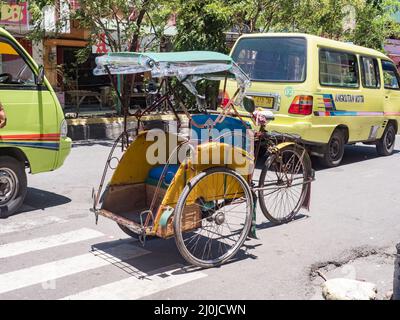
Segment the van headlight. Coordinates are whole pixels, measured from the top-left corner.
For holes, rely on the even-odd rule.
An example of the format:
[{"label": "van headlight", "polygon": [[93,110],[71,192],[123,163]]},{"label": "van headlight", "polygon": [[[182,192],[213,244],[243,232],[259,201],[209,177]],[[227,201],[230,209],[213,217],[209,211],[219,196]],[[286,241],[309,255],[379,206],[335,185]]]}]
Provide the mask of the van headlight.
[{"label": "van headlight", "polygon": [[67,137],[68,129],[67,121],[64,118],[61,123],[60,130],[60,136],[61,138],[65,138]]}]

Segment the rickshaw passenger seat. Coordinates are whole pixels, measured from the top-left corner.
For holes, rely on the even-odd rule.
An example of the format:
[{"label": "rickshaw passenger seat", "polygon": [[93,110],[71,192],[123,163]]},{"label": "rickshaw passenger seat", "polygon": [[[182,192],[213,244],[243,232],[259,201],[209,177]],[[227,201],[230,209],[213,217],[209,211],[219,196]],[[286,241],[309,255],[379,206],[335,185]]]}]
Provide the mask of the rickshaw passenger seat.
[{"label": "rickshaw passenger seat", "polygon": [[[154,167],[153,167],[149,172],[148,176],[149,180],[153,181],[158,182],[162,175],[165,165],[159,165]],[[179,165],[173,164],[169,164],[167,170],[165,174],[164,181],[165,184],[170,184],[179,168]]]},{"label": "rickshaw passenger seat", "polygon": [[[250,140],[247,135],[247,128],[240,119],[230,117],[226,117],[223,122],[216,124],[210,133],[213,140],[226,143],[249,151],[250,147]],[[192,125],[190,135],[191,139],[197,139],[200,143],[208,142],[208,130],[199,128]],[[157,184],[162,175],[165,165],[159,165],[154,167],[149,171],[147,183],[153,184]],[[164,179],[164,186],[170,184],[179,168],[179,165],[173,164],[169,164]],[[218,115],[199,114],[195,115],[192,115],[192,119],[198,124],[202,125],[209,121],[215,121]]]},{"label": "rickshaw passenger seat", "polygon": [[[249,152],[251,146],[250,142],[251,142],[247,134],[247,129],[249,129],[245,125],[240,119],[232,117],[226,117],[221,123],[217,123],[213,128],[210,133],[211,139],[229,144],[233,146],[241,148]],[[200,143],[207,142],[209,138],[208,133],[208,129],[201,128],[191,125],[190,137],[192,140],[196,140]],[[203,125],[208,122],[214,122],[218,116],[214,114],[197,114],[192,116],[192,120],[198,124]],[[250,128],[250,123],[248,123],[248,124]]]}]

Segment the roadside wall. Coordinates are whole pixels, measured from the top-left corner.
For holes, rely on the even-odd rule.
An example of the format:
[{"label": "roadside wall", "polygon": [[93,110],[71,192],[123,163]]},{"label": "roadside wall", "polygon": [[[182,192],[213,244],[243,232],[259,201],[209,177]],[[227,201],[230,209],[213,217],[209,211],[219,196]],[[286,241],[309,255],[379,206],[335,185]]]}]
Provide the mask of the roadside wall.
[{"label": "roadside wall", "polygon": [[[114,118],[104,118],[72,119],[67,119],[68,127],[68,135],[73,141],[88,140],[114,140],[120,136],[124,128],[123,118],[116,117]],[[159,119],[156,117],[152,117],[148,119],[143,119],[144,130],[159,128],[169,132],[177,132],[177,124],[176,120],[170,119]],[[132,118],[127,121],[127,129],[137,129],[137,121]],[[187,128],[188,124],[186,119],[181,119],[181,128]]]}]

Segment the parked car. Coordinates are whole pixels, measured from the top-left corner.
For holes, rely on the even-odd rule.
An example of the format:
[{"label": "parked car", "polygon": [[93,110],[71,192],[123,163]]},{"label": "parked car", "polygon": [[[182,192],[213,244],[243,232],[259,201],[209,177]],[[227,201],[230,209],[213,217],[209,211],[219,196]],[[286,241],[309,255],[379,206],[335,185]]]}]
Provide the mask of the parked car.
[{"label": "parked car", "polygon": [[55,170],[61,166],[69,153],[71,146],[71,141],[67,136],[67,126],[62,109],[50,84],[45,77],[43,66],[39,66],[17,41],[6,31],[0,27],[0,101],[4,108],[7,118],[7,125],[0,130],[0,217],[6,217],[14,213],[22,206],[27,190],[26,167],[33,174]]},{"label": "parked car", "polygon": [[[339,165],[343,157],[345,144],[353,144],[359,142],[376,145],[378,154],[386,156],[393,153],[400,115],[400,78],[396,67],[392,60],[382,53],[374,50],[350,44],[305,34],[287,33],[248,34],[239,38],[232,49],[231,55],[238,64],[251,78],[253,84],[247,93],[253,97],[257,107],[273,110],[276,119],[269,124],[268,128],[279,132],[299,135],[307,145],[312,154],[320,156],[325,166],[332,167]],[[224,84],[223,101],[228,101],[236,89],[231,80]]]}]

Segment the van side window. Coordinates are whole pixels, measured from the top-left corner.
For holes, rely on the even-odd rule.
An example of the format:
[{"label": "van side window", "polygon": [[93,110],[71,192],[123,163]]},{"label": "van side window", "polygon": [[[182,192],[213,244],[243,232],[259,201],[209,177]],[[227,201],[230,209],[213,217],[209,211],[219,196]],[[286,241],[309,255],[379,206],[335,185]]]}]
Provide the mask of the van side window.
[{"label": "van side window", "polygon": [[359,87],[358,72],[358,66],[357,59],[356,55],[344,52],[335,51],[326,49],[320,49],[319,57],[320,73],[320,84],[326,86],[357,88]]},{"label": "van side window", "polygon": [[8,42],[4,40],[0,39],[0,86],[5,85],[28,85],[30,86],[35,85],[35,78],[34,74],[31,69],[20,55],[12,45]]},{"label": "van side window", "polygon": [[392,62],[384,60],[382,60],[382,65],[384,81],[384,87],[387,89],[400,89],[400,78],[396,67]]},{"label": "van side window", "polygon": [[367,57],[361,57],[362,81],[363,87],[368,88],[380,88],[380,78],[378,64],[376,59],[375,58]]}]

